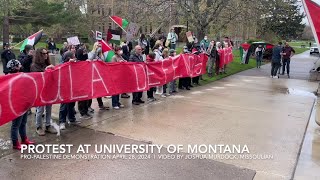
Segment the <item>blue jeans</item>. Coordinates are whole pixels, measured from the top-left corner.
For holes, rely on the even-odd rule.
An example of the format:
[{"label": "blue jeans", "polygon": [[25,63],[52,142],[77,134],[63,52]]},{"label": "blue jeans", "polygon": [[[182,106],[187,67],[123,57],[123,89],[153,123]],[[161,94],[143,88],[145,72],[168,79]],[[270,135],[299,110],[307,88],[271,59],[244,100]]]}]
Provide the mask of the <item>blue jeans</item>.
[{"label": "blue jeans", "polygon": [[175,51],[176,47],[176,44],[171,43],[170,45],[170,49],[174,49]]},{"label": "blue jeans", "polygon": [[122,104],[119,102],[120,96],[119,95],[115,95],[113,96],[112,97],[112,106],[114,107],[119,106]]},{"label": "blue jeans", "polygon": [[60,105],[59,118],[59,123],[66,123],[66,119],[68,115],[68,119],[72,122],[74,122],[76,120],[75,116],[75,112],[74,108],[75,106],[75,102],[71,102],[73,103],[62,104]]},{"label": "blue jeans", "polygon": [[36,128],[42,128],[42,116],[44,112],[44,110],[46,110],[46,114],[45,119],[46,117],[46,121],[45,125],[48,126],[52,125],[51,124],[51,117],[52,105],[48,105],[46,106],[37,107],[36,110]]},{"label": "blue jeans", "polygon": [[262,56],[257,56],[256,58],[257,64],[257,68],[261,66],[262,58]]},{"label": "blue jeans", "polygon": [[174,80],[170,82],[170,93],[173,93],[171,92],[176,91],[176,80]]},{"label": "blue jeans", "polygon": [[27,137],[26,135],[26,131],[27,115],[28,117],[27,113],[26,113],[12,121],[11,132],[11,137],[13,145],[15,145],[18,141],[18,130],[22,141]]}]

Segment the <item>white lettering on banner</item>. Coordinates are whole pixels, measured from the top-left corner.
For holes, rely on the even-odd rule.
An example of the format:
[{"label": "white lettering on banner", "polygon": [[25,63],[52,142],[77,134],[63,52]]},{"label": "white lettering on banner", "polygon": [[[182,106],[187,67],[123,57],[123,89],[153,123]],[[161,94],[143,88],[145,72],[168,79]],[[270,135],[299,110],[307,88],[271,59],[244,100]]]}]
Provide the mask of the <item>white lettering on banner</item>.
[{"label": "white lettering on banner", "polygon": [[[103,84],[103,88],[104,87],[106,92],[109,93],[109,91],[102,77],[101,76],[99,71],[94,62],[95,61],[91,61],[92,67],[92,96],[94,95],[94,91],[93,84],[97,82],[101,82]],[[99,77],[99,79],[94,79],[94,72],[97,72],[97,74]]]},{"label": "white lettering on banner", "polygon": [[[56,98],[50,101],[45,101],[42,96],[43,92],[42,90],[40,94],[40,99],[42,103],[47,104],[51,104],[55,102],[59,99],[60,101],[64,101],[63,100],[61,97],[61,67],[58,67],[59,76],[58,81],[58,85],[57,96],[55,97]],[[44,72],[41,72],[41,74],[43,82],[43,86],[44,88],[46,83],[44,76]]]},{"label": "white lettering on banner", "polygon": [[[139,87],[139,77],[137,72],[137,68],[136,65],[133,65],[134,67],[136,78],[137,85],[137,89],[138,91],[143,90],[146,88],[147,84],[146,80],[144,86],[145,87],[140,88],[142,87]],[[142,77],[146,77],[145,70],[144,71],[144,66],[140,64],[137,65],[140,66],[143,70],[144,76]]]},{"label": "white lettering on banner", "polygon": [[[35,96],[32,103],[29,104],[32,105],[35,103],[37,97],[38,91],[38,86],[35,79],[32,77],[24,73],[21,74],[12,78],[9,82],[9,97],[8,95],[9,100],[9,104],[10,108],[14,115],[18,117],[25,113],[25,111],[17,113],[13,106],[12,97],[12,87],[14,82],[19,79],[26,78],[32,80],[34,84],[35,88],[36,91],[34,95],[35,95]],[[32,101],[32,98],[30,98],[31,99]]]},{"label": "white lettering on banner", "polygon": [[172,61],[173,73],[174,71],[173,80],[174,80],[181,77],[181,75],[176,76],[176,70],[178,67],[179,66],[174,66],[174,63],[177,58],[177,56],[171,59]]},{"label": "white lettering on banner", "polygon": [[184,58],[184,61],[187,72],[188,75],[190,75],[190,65],[191,67],[190,62],[194,60],[193,56],[188,55],[187,57],[189,58]]},{"label": "white lettering on banner", "polygon": [[69,99],[73,100],[77,99],[86,98],[89,96],[87,95],[85,95],[76,97],[72,96],[74,95],[73,92],[73,82],[72,75],[71,64],[68,64],[69,69],[70,83],[70,88],[71,86],[70,90],[71,94],[71,98]]},{"label": "white lettering on banner", "polygon": [[150,76],[154,75],[155,73],[151,71],[150,72],[148,66],[146,66],[147,74],[148,81],[148,85],[151,86],[160,84],[160,82],[150,83]]},{"label": "white lettering on banner", "polygon": [[165,78],[165,82],[167,82],[167,75],[166,71],[167,71],[169,70],[164,68],[164,64],[165,60],[163,60],[162,63],[162,69],[164,73]]},{"label": "white lettering on banner", "polygon": [[[200,60],[200,63],[195,64],[196,67],[199,66],[203,67],[202,66],[202,61]],[[200,68],[200,70],[196,72],[197,75],[201,74],[202,70],[202,68]],[[200,59],[200,55],[199,57],[198,55],[198,59]]]}]

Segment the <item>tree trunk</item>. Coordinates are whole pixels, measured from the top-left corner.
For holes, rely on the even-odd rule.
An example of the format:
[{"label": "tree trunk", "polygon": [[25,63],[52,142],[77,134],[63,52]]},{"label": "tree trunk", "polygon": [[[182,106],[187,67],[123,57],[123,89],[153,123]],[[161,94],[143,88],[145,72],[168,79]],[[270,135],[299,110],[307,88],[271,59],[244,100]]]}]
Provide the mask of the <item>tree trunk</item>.
[{"label": "tree trunk", "polygon": [[207,29],[206,28],[208,27],[203,27],[200,25],[198,25],[197,28],[197,37],[200,42],[202,39],[203,39],[207,32],[206,33]]},{"label": "tree trunk", "polygon": [[6,42],[9,43],[9,17],[7,16],[5,16],[3,22],[3,42],[6,43]]}]

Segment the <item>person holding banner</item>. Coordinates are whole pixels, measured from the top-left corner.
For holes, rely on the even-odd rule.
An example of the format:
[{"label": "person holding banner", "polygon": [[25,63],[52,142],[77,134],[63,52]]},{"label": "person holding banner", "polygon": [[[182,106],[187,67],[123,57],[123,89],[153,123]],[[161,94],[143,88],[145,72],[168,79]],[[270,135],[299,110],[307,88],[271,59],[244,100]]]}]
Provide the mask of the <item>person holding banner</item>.
[{"label": "person holding banner", "polygon": [[[12,121],[11,130],[11,138],[13,146],[13,149],[21,150],[21,145],[22,144],[31,145],[29,144],[34,144],[34,142],[30,141],[27,136],[26,130],[27,122],[27,118],[28,114],[26,111],[24,114],[19,117],[18,117]],[[17,60],[13,59],[9,61],[6,66],[8,70],[9,73],[17,73],[21,71],[22,70],[22,66],[20,62]],[[21,140],[21,144],[20,144],[19,140],[18,139],[18,133],[20,134]]]},{"label": "person holding banner", "polygon": [[[88,120],[86,119],[90,119],[93,117],[88,113],[89,109],[89,100],[78,101],[78,108],[81,115],[80,118],[83,119]],[[79,48],[76,53],[77,60],[81,61],[85,61],[88,60],[88,55],[87,51],[86,46],[85,44],[81,44]]]},{"label": "person holding banner", "polygon": [[[170,94],[177,93],[176,88],[176,80],[174,80],[170,82]],[[169,56],[173,57],[176,56],[176,50],[172,49],[170,49],[169,54]]]},{"label": "person holding banner", "polygon": [[216,45],[217,55],[216,57],[215,70],[216,75],[219,75],[221,71],[222,64],[221,59],[221,55],[220,51],[222,50],[222,46],[220,42],[217,42]]},{"label": "person holding banner", "polygon": [[[59,120],[60,130],[62,130],[66,129],[65,125],[67,116],[71,124],[80,124],[81,122],[81,121],[76,119],[75,114],[75,102],[70,102],[72,103],[64,103],[60,104],[59,116]],[[76,61],[75,52],[74,54],[75,47],[72,45],[70,45],[68,51],[64,53],[63,58],[63,63],[71,62],[75,62]]]},{"label": "person holding banner", "polygon": [[[142,52],[143,50],[141,46],[137,45],[136,47],[135,45],[135,53],[130,56],[129,61],[130,62],[144,62],[142,55]],[[131,93],[133,94],[132,104],[136,105],[140,105],[141,103],[145,103],[145,102],[141,100],[142,96],[143,96],[143,92],[135,92]]]},{"label": "person holding banner", "polygon": [[[98,60],[103,61],[105,59],[102,52],[101,44],[99,42],[95,42],[97,43],[94,43],[92,51],[91,50],[88,54],[88,59],[91,60]],[[104,105],[101,97],[97,98],[97,101],[99,106],[99,110],[109,110],[109,107],[105,107]],[[90,112],[94,112],[94,110],[95,109],[91,108],[92,103],[92,99],[88,100],[88,109]]]},{"label": "person holding banner", "polygon": [[[47,106],[36,107],[36,132],[39,136],[43,136],[47,133],[56,134],[57,132],[51,125],[51,117],[52,105],[45,105]],[[51,63],[49,57],[48,51],[44,48],[40,48],[36,50],[36,51],[33,64],[31,66],[31,72],[43,72],[47,70],[48,69],[53,69],[54,67]],[[46,125],[45,131],[43,130],[42,123],[42,116],[45,110],[46,111],[46,115],[45,116],[46,120],[45,127]]]},{"label": "person holding banner", "polygon": [[[127,61],[122,58],[123,52],[121,47],[117,47],[113,50],[115,51],[115,55],[112,58],[111,62],[125,62]],[[112,98],[112,105],[115,110],[119,110],[120,108],[124,108],[124,104],[123,106],[120,102],[120,96],[119,94],[117,95],[113,95]]]}]

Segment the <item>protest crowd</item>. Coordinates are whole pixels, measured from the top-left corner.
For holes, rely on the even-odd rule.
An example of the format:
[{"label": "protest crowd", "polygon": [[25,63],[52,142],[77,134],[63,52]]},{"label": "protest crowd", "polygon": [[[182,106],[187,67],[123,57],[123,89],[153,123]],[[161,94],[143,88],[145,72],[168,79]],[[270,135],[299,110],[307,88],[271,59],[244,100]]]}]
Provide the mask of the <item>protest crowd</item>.
[{"label": "protest crowd", "polygon": [[[107,45],[112,49],[106,53],[103,47],[107,43],[103,40],[97,40],[94,44],[92,49],[88,49],[87,45],[82,43],[75,45],[64,42],[63,47],[58,50],[61,55],[60,64],[71,62],[92,61],[99,61],[107,63],[123,63],[127,62],[146,63],[160,62],[167,58],[177,56],[176,50],[178,42],[178,36],[175,32],[173,27],[165,38],[164,36],[157,37],[148,38],[142,33],[133,48],[133,41],[123,42],[119,46],[108,41]],[[3,70],[4,74],[8,75],[20,72],[28,73],[33,72],[43,72],[56,69],[50,58],[50,54],[55,53],[57,48],[55,43],[51,37],[47,43],[47,47],[42,47],[35,49],[35,44],[31,45],[26,44],[21,47],[21,54],[18,56],[15,55],[9,43],[4,43],[4,50],[1,55],[3,64]],[[62,130],[66,129],[66,123],[75,124],[79,124],[83,120],[91,119],[93,114],[97,110],[91,107],[92,103],[95,99],[64,103],[60,104],[59,117],[59,129],[53,127],[52,122],[52,105],[49,105],[36,107],[35,116],[36,132],[39,136],[43,136],[47,133],[56,134],[58,130]],[[227,36],[222,43],[211,39],[210,41],[206,35],[199,43],[193,35],[194,41],[186,43],[181,54],[204,54],[208,55],[207,68],[208,77],[211,77],[226,73],[228,62],[222,61],[220,57],[223,49],[233,47],[233,43]],[[165,98],[175,94],[182,90],[190,90],[195,86],[199,86],[202,79],[202,75],[195,77],[183,77],[160,86],[150,88],[147,92],[147,101],[150,102],[156,101],[158,97]],[[28,139],[26,131],[27,119],[32,113],[31,109],[12,121],[11,132],[11,137],[14,149],[20,149],[22,144],[33,144],[34,142]],[[120,102],[132,97],[132,104],[137,106],[146,102],[142,99],[144,92],[127,92],[127,93],[112,95],[112,97],[100,97],[95,100],[98,102],[100,112],[111,108],[104,105],[102,98],[111,98],[112,104],[112,109],[119,110],[125,106]],[[40,34],[36,42],[41,38],[42,32],[32,36],[36,38]],[[76,113],[80,113],[80,118],[76,118]],[[43,127],[43,119],[45,119],[45,127]],[[22,141],[19,141],[18,135],[19,133]],[[114,53],[110,58],[110,52]]]}]

